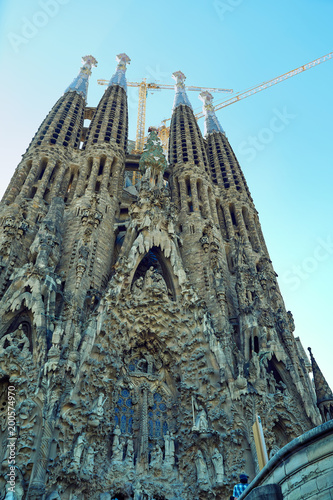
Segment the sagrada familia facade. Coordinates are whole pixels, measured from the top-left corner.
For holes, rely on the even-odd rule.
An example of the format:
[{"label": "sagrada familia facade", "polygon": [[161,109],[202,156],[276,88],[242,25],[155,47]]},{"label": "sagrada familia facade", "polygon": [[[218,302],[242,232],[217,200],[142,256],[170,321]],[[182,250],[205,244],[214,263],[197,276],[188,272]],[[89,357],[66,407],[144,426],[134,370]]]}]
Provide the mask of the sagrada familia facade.
[{"label": "sagrada familia facade", "polygon": [[[294,337],[293,315],[286,310],[259,223],[258,215],[239,164],[213,109],[211,94],[201,92],[205,115],[205,138],[201,134],[186,93],[183,73],[175,72],[175,96],[170,131],[168,161],[164,155],[156,129],[150,129],[143,155],[128,153],[128,118],[125,70],[130,58],[120,53],[117,68],[95,111],[86,107],[88,81],[96,59],[87,55],[78,76],[51,109],[23,156],[4,195],[0,208],[0,317],[1,499],[166,500],[227,499],[241,471],[252,479],[259,470],[252,428],[256,415],[260,415],[269,458],[288,442],[333,416],[332,395],[315,362],[315,388],[309,377],[310,363],[299,339]],[[91,119],[89,129],[83,127],[86,117]]]}]

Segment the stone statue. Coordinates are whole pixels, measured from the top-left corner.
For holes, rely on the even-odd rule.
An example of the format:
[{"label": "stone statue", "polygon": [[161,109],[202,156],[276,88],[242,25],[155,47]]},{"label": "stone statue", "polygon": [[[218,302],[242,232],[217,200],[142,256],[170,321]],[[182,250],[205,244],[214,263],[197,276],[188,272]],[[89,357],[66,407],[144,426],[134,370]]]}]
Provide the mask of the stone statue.
[{"label": "stone statue", "polygon": [[175,458],[175,442],[174,444],[175,439],[173,435],[173,434],[168,431],[167,431],[164,437],[165,447],[165,464],[171,466],[175,465],[174,464]]},{"label": "stone statue", "polygon": [[273,394],[276,392],[276,380],[274,376],[273,372],[269,372],[268,375],[268,384],[269,392]]},{"label": "stone statue", "polygon": [[197,481],[200,485],[201,482],[203,485],[208,484],[208,472],[206,463],[202,453],[199,449],[195,457],[195,460],[197,472]]},{"label": "stone statue", "polygon": [[132,294],[135,296],[140,296],[142,292],[143,284],[143,277],[139,277],[134,283],[132,289]]},{"label": "stone statue", "polygon": [[[13,332],[8,334],[1,338],[0,343],[0,354],[4,352],[7,349],[11,347],[19,349],[21,351],[20,356],[25,358],[30,355],[29,347],[30,345],[29,339],[27,337],[24,332],[22,325],[19,325],[18,329]],[[5,347],[6,344],[6,349]]]},{"label": "stone statue", "polygon": [[93,407],[91,411],[91,415],[89,417],[89,424],[94,427],[98,426],[104,414],[104,405],[107,400],[107,397],[105,397],[104,393],[100,392],[97,401]]},{"label": "stone statue", "polygon": [[192,430],[203,432],[207,430],[208,428],[208,422],[205,410],[200,405],[200,411],[196,419],[195,425],[193,426]]},{"label": "stone statue", "polygon": [[77,469],[80,465],[81,457],[83,450],[84,446],[86,442],[84,435],[85,434],[83,434],[79,436],[76,443],[73,454],[73,467]]},{"label": "stone statue", "polygon": [[85,459],[85,471],[91,474],[93,473],[94,463],[94,457],[97,452],[95,452],[93,447],[91,446],[89,446]]},{"label": "stone statue", "polygon": [[260,374],[260,370],[259,357],[257,353],[253,351],[249,366],[249,380],[252,384],[253,383],[259,378]]},{"label": "stone statue", "polygon": [[219,485],[223,482],[224,476],[224,468],[223,457],[221,453],[219,452],[217,448],[215,448],[212,457],[211,456],[214,467],[216,476],[216,481]]},{"label": "stone statue", "polygon": [[144,289],[150,289],[156,294],[168,294],[168,290],[164,279],[160,273],[152,266],[147,270],[144,281]]},{"label": "stone statue", "polygon": [[119,426],[117,425],[114,431],[114,436],[112,448],[112,455],[113,461],[117,461],[119,462],[123,460],[123,450],[124,446],[123,442],[120,441],[120,437],[121,433]]},{"label": "stone statue", "polygon": [[158,469],[161,468],[163,460],[163,454],[161,449],[159,445],[157,444],[156,444],[151,454],[151,456],[150,467]]},{"label": "stone statue", "polygon": [[134,496],[134,500],[143,500],[143,493],[142,486],[140,482],[139,482],[135,485]]},{"label": "stone statue", "polygon": [[133,440],[130,436],[127,441],[126,460],[126,462],[130,464],[131,465],[133,465],[134,461],[134,447]]}]

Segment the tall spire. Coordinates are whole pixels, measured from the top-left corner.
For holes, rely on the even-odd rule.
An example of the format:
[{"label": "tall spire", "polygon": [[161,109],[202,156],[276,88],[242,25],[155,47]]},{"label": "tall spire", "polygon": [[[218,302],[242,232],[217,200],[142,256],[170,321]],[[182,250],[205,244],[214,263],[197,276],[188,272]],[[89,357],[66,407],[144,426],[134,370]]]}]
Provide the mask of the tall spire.
[{"label": "tall spire", "polygon": [[315,359],[312,354],[311,348],[308,348],[310,355],[312,367],[313,375],[314,382],[318,405],[323,402],[330,401],[333,403],[333,394],[328,384],[317,363]]},{"label": "tall spire", "polygon": [[207,137],[210,133],[215,132],[220,132],[226,135],[216,116],[214,108],[212,103],[213,97],[211,93],[207,91],[204,91],[199,94],[199,98],[203,103],[203,112],[205,116],[205,137]]},{"label": "tall spire", "polygon": [[127,92],[127,84],[125,74],[127,69],[126,64],[129,64],[131,60],[125,53],[121,53],[116,56],[116,60],[118,63],[115,74],[111,77],[109,84],[109,87],[114,85],[118,85],[124,88],[125,92]]},{"label": "tall spire", "polygon": [[90,78],[91,72],[92,67],[96,67],[98,63],[96,59],[93,56],[90,55],[82,57],[82,61],[83,65],[80,69],[80,71],[78,75],[64,92],[76,92],[80,95],[86,100],[87,95],[89,76]]},{"label": "tall spire", "polygon": [[172,74],[172,76],[176,82],[175,87],[175,92],[176,92],[174,100],[173,109],[174,110],[181,104],[189,106],[192,109],[190,102],[186,93],[185,87],[185,83],[184,83],[186,78],[184,74],[180,71],[177,71]]}]

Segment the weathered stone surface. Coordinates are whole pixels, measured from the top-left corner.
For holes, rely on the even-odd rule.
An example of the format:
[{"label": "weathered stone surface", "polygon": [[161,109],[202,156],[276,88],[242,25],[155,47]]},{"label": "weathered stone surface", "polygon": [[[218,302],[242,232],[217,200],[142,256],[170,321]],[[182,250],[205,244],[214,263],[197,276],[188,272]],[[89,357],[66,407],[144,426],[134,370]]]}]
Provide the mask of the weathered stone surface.
[{"label": "weathered stone surface", "polygon": [[249,500],[282,500],[283,498],[281,488],[279,485],[273,484],[267,484],[269,485],[260,486],[252,490],[249,495],[245,496]]},{"label": "weathered stone surface", "polygon": [[[303,350],[293,336],[294,327],[291,313],[286,311],[264,240],[256,211],[239,164],[225,135],[215,129],[204,142],[190,106],[180,103],[174,110],[171,126],[169,163],[167,169],[155,131],[143,154],[137,174],[138,161],[126,154],[128,124],[126,86],[112,81],[96,109],[82,147],[78,147],[85,104],[81,95],[72,88],[56,103],[23,158],[1,203],[0,250],[0,404],[5,409],[9,387],[15,387],[17,424],[16,458],[18,498],[73,499],[199,500],[228,497],[241,470],[254,479],[258,469],[252,426],[256,413],[260,414],[270,458],[286,444],[321,422]],[[1,416],[1,495],[6,496],[8,464],[8,433],[5,416]],[[317,491],[326,484],[319,474],[315,482]],[[124,66],[117,69],[124,82]],[[129,61],[122,53],[118,61]]]}]

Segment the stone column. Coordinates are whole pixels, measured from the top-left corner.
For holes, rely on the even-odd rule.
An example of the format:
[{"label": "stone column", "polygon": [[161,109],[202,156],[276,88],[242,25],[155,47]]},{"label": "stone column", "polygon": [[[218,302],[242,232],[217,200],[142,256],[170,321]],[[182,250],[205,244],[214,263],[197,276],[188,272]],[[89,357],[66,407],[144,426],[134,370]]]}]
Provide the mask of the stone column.
[{"label": "stone column", "polygon": [[179,178],[180,197],[181,210],[186,212],[188,211],[187,198],[187,192],[185,180],[184,178]]},{"label": "stone column", "polygon": [[80,171],[78,180],[76,188],[75,196],[81,197],[84,193],[85,186],[86,180],[89,170],[89,162],[91,158],[86,157],[84,161],[84,165]]},{"label": "stone column", "polygon": [[91,171],[88,183],[87,190],[91,192],[95,190],[96,181],[100,163],[100,158],[98,157],[94,157],[93,160],[92,170]]},{"label": "stone column", "polygon": [[241,209],[235,207],[235,215],[237,223],[238,228],[241,236],[242,237],[244,242],[247,243],[249,242],[248,234],[247,232],[241,211]]},{"label": "stone column", "polygon": [[197,185],[196,180],[192,177],[190,178],[191,194],[191,198],[194,212],[198,212],[200,211],[198,197],[197,189]]},{"label": "stone column", "polygon": [[227,206],[226,208],[221,205],[222,211],[223,209],[226,224],[226,228],[228,237],[230,239],[234,237],[234,229],[230,214],[229,207]]},{"label": "stone column", "polygon": [[22,198],[23,198],[27,197],[31,188],[32,184],[33,184],[37,174],[38,169],[40,165],[41,160],[37,159],[34,159],[29,173],[23,186],[20,194]]},{"label": "stone column", "polygon": [[213,194],[211,190],[208,190],[209,203],[212,216],[215,225],[218,225],[219,224],[217,212],[216,207],[216,201],[214,204],[214,198]]},{"label": "stone column", "polygon": [[102,177],[101,187],[101,191],[107,190],[109,179],[112,172],[111,173],[112,164],[114,157],[109,157],[111,158],[106,158],[104,169]]},{"label": "stone column", "polygon": [[39,181],[38,186],[36,193],[35,198],[38,201],[42,199],[44,195],[50,178],[54,168],[55,168],[56,164],[56,160],[51,160],[49,159],[43,175],[41,180]]}]

